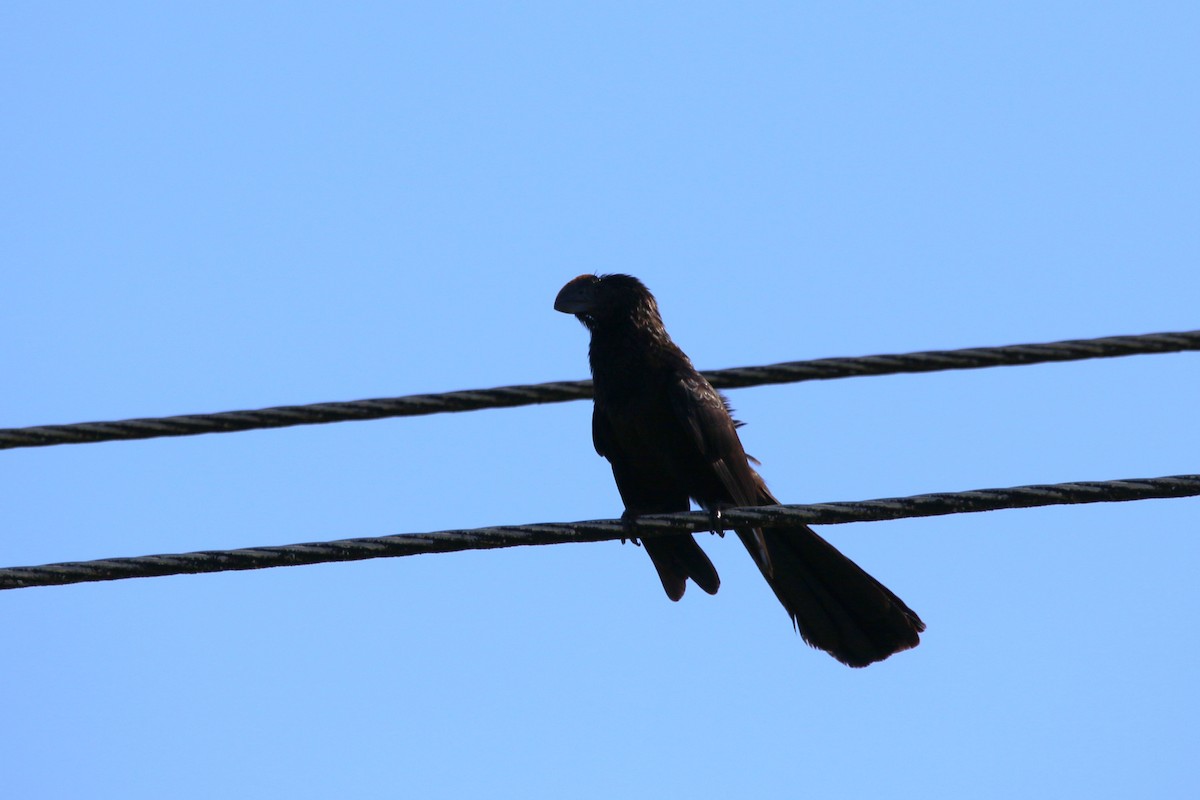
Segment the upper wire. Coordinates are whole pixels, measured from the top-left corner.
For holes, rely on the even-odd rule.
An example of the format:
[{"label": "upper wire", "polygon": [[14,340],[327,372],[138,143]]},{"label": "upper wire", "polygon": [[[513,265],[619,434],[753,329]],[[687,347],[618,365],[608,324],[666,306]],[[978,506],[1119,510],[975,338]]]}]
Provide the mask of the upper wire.
[{"label": "upper wire", "polygon": [[[576,380],[362,400],[273,407],[252,410],[0,429],[0,449],[8,449],[220,433],[348,421],[423,415],[571,401],[592,397],[592,381]],[[708,371],[703,374],[717,389],[856,377],[1023,365],[1136,355],[1200,350],[1200,330],[1013,345],[810,360]]]}]

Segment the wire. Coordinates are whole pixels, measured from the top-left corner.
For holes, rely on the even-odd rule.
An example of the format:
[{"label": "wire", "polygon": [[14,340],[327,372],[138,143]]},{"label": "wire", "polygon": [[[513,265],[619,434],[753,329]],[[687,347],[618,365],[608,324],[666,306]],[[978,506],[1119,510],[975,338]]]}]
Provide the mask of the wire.
[{"label": "wire", "polygon": [[[0,449],[4,449],[192,435],[444,413],[562,402],[592,397],[591,380],[555,382],[343,402],[333,402],[192,415],[0,429]],[[1037,364],[1123,356],[1200,350],[1200,330],[1017,345],[857,357],[831,358],[709,371],[704,374],[717,389],[867,376]]]},{"label": "wire", "polygon": [[[613,520],[504,526],[265,547],[119,558],[0,569],[0,590],[171,575],[207,573],[520,546],[604,541],[676,532],[709,530],[718,524],[706,511],[644,516],[631,523]],[[836,524],[1057,505],[1200,496],[1200,474],[1156,478],[1025,486],[852,502],[737,508],[722,511],[719,527],[770,527],[794,524]]]}]

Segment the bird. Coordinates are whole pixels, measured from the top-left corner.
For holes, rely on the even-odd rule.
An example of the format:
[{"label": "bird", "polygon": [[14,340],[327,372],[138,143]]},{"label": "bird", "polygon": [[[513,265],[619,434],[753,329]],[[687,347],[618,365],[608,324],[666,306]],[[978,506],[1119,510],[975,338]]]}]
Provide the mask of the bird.
[{"label": "bird", "polygon": [[[667,333],[655,298],[641,281],[627,274],[583,274],[569,281],[557,294],[553,309],[574,316],[590,331],[589,358],[594,390],[592,435],[595,451],[608,460],[625,509],[622,518],[630,521],[641,515],[688,511],[692,501],[718,518],[722,508],[779,504],[745,453],[728,400],[714,389]],[[863,667],[918,645],[926,624],[900,598],[808,527],[800,523],[783,527],[734,529],[805,642],[851,667]],[[648,536],[641,539],[669,599],[682,599],[689,579],[708,594],[716,594],[721,583],[714,565],[691,533]]]}]

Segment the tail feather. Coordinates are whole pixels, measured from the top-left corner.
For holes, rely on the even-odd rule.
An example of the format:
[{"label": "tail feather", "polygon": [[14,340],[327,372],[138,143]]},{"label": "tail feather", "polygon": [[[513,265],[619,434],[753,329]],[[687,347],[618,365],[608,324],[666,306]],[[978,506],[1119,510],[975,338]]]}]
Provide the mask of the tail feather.
[{"label": "tail feather", "polygon": [[687,579],[691,578],[701,589],[710,594],[716,594],[720,584],[718,573],[707,556],[691,534],[647,537],[642,539],[642,545],[653,562],[668,597],[674,601],[680,600],[685,592]]},{"label": "tail feather", "polygon": [[[862,667],[918,645],[926,625],[899,597],[806,526],[737,531],[804,640],[810,645],[828,652],[839,661],[853,667]],[[757,554],[764,539],[770,561],[764,564]],[[777,502],[769,493],[763,493],[762,504]]]}]

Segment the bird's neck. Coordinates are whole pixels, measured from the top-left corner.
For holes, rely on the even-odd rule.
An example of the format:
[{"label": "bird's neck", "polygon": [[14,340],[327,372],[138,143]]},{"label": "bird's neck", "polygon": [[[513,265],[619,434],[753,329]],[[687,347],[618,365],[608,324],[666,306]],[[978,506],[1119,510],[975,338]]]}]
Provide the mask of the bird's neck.
[{"label": "bird's neck", "polygon": [[662,372],[677,369],[688,362],[687,356],[676,346],[661,323],[653,324],[630,324],[623,319],[619,324],[592,327],[589,356],[594,382],[608,386],[643,383]]}]

